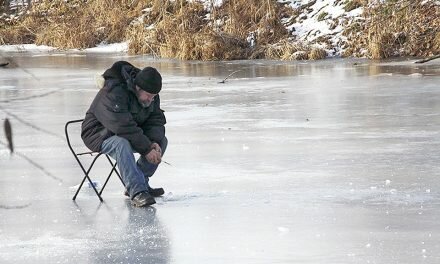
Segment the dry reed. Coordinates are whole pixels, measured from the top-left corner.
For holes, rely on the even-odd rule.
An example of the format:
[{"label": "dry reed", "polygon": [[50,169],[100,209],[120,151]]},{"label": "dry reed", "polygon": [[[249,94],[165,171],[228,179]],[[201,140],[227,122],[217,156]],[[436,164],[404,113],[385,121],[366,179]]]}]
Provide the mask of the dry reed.
[{"label": "dry reed", "polygon": [[[415,0],[403,0],[399,1],[392,1],[378,2],[374,4],[364,5],[364,13],[365,23],[362,24],[356,23],[346,29],[344,34],[348,37],[349,43],[349,47],[345,55],[366,56],[375,59],[380,59],[395,56],[428,56],[440,53],[440,45],[438,45],[438,38],[440,26],[440,7],[431,1]],[[366,54],[362,52],[365,50]]]},{"label": "dry reed", "polygon": [[[55,0],[43,0],[33,5],[28,15],[24,16],[13,24],[8,27],[0,28],[0,33],[3,38],[3,42],[10,44],[19,43],[29,43],[33,42],[37,44],[54,46],[63,49],[93,47],[102,42],[120,42],[124,40],[125,32],[128,24],[136,17],[140,14],[141,6],[137,1],[122,0],[114,1],[98,0],[92,1],[83,1],[75,0],[71,1]],[[25,30],[33,34],[22,34]]]},{"label": "dry reed", "polygon": [[256,59],[261,58],[279,60],[314,60],[323,59],[327,57],[327,52],[320,48],[312,47],[303,43],[299,42],[294,42],[287,39],[283,39],[278,42],[279,43],[271,44],[259,47],[251,56],[251,58]]},{"label": "dry reed", "polygon": [[300,59],[317,59],[326,57],[325,51],[312,48],[289,39],[290,35],[280,19],[291,16],[292,9],[287,5],[274,0],[225,0],[221,6],[215,6],[212,1],[209,7],[199,1],[173,0],[146,0],[142,1],[124,0],[111,1],[105,0],[86,1],[80,0],[65,1],[61,0],[42,0],[34,4],[30,13],[13,24],[0,28],[3,43],[33,43],[53,46],[64,49],[93,47],[102,42],[115,42],[128,41],[130,54],[150,54],[154,56],[190,60],[226,60],[256,58],[281,59],[285,60]]},{"label": "dry reed", "polygon": [[252,33],[258,45],[264,45],[287,37],[287,31],[279,20],[278,13],[284,10],[275,1],[261,0],[246,1],[242,0],[226,0],[221,7],[210,5],[210,16],[202,3],[196,1],[190,2],[179,0],[181,1],[166,1],[160,4],[155,1],[150,1],[149,9],[142,22],[132,25],[126,34],[129,41],[129,52],[134,53],[148,53],[156,56],[195,60],[221,60],[244,59],[248,57],[252,48],[247,39]]}]

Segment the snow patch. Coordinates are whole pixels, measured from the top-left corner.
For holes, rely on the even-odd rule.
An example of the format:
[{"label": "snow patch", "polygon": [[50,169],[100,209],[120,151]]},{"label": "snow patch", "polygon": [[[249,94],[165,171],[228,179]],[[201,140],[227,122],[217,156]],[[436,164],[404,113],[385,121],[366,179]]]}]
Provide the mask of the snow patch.
[{"label": "snow patch", "polygon": [[[99,53],[126,53],[128,50],[128,42],[123,42],[121,43],[116,43],[108,44],[104,43],[100,44],[96,47],[92,48],[88,48],[83,50],[74,49],[68,50],[71,52]],[[0,45],[0,51],[7,52],[50,52],[55,51],[58,49],[53,47],[43,45],[27,44],[23,44],[19,45]]]},{"label": "snow patch", "polygon": [[56,50],[56,48],[51,47],[43,45],[27,44],[22,44],[18,45],[0,45],[0,51],[9,52],[46,52]]},{"label": "snow patch", "polygon": [[123,52],[124,53],[128,51],[128,42],[124,42],[120,43],[116,43],[108,44],[104,43],[97,46],[97,47],[85,49],[86,52],[99,53],[119,53]]},{"label": "snow patch", "polygon": [[341,34],[344,30],[344,24],[358,18],[362,15],[363,11],[362,7],[357,8],[347,12],[344,10],[345,2],[336,0],[299,0],[290,2],[290,7],[300,10],[300,14],[296,17],[283,20],[287,25],[290,21],[294,21],[286,27],[296,39],[325,49],[331,55],[340,55],[343,51],[343,44],[347,39]]}]

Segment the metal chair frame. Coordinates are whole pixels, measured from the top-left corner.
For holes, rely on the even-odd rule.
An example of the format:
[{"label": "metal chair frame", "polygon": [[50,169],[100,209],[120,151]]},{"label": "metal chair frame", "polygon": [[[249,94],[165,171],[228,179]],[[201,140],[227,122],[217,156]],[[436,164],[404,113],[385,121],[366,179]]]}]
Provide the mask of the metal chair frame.
[{"label": "metal chair frame", "polygon": [[[112,168],[106,179],[104,184],[99,192],[98,191],[90,178],[89,174],[96,161],[99,157],[103,155],[103,153],[95,152],[91,151],[78,153],[74,150],[71,144],[68,128],[70,124],[79,123],[85,119],[79,119],[75,120],[68,121],[65,125],[65,133],[67,141],[68,146],[72,153],[82,170],[84,174],[84,176],[74,196],[73,195],[73,200],[75,200],[85,181],[87,179],[90,185],[93,189],[101,202],[103,202],[102,196],[102,192],[103,192],[109,180],[113,173],[117,174],[122,184],[125,186],[121,176],[116,167],[118,162],[113,163],[109,156],[105,153],[104,155],[109,162]],[[86,171],[84,166],[81,162],[78,157],[84,155],[90,155],[92,156],[96,155],[89,166]]]}]

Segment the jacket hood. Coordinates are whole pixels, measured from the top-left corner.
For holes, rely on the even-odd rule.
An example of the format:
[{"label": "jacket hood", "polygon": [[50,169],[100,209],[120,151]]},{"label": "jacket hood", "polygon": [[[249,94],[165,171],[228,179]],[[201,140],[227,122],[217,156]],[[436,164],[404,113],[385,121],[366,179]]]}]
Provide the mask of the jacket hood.
[{"label": "jacket hood", "polygon": [[[130,90],[135,91],[134,82],[134,80],[137,74],[140,70],[128,62],[126,61],[119,61],[115,63],[114,63],[111,68],[107,69],[102,75],[105,81],[105,83],[106,87],[109,82],[114,83],[123,83],[127,84],[127,88]],[[110,87],[113,85],[109,85]]]}]

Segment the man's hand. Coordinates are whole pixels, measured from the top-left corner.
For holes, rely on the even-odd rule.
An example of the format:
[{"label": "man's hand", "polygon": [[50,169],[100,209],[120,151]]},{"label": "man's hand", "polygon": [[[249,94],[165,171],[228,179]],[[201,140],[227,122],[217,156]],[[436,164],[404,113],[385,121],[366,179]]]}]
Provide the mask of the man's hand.
[{"label": "man's hand", "polygon": [[[152,163],[157,165],[161,163],[161,152],[160,152],[153,148],[149,153],[145,155],[146,158],[148,162]],[[159,148],[160,150],[160,147]]]},{"label": "man's hand", "polygon": [[157,143],[152,143],[151,148],[157,151],[161,154],[162,154],[162,151],[160,145]]}]

